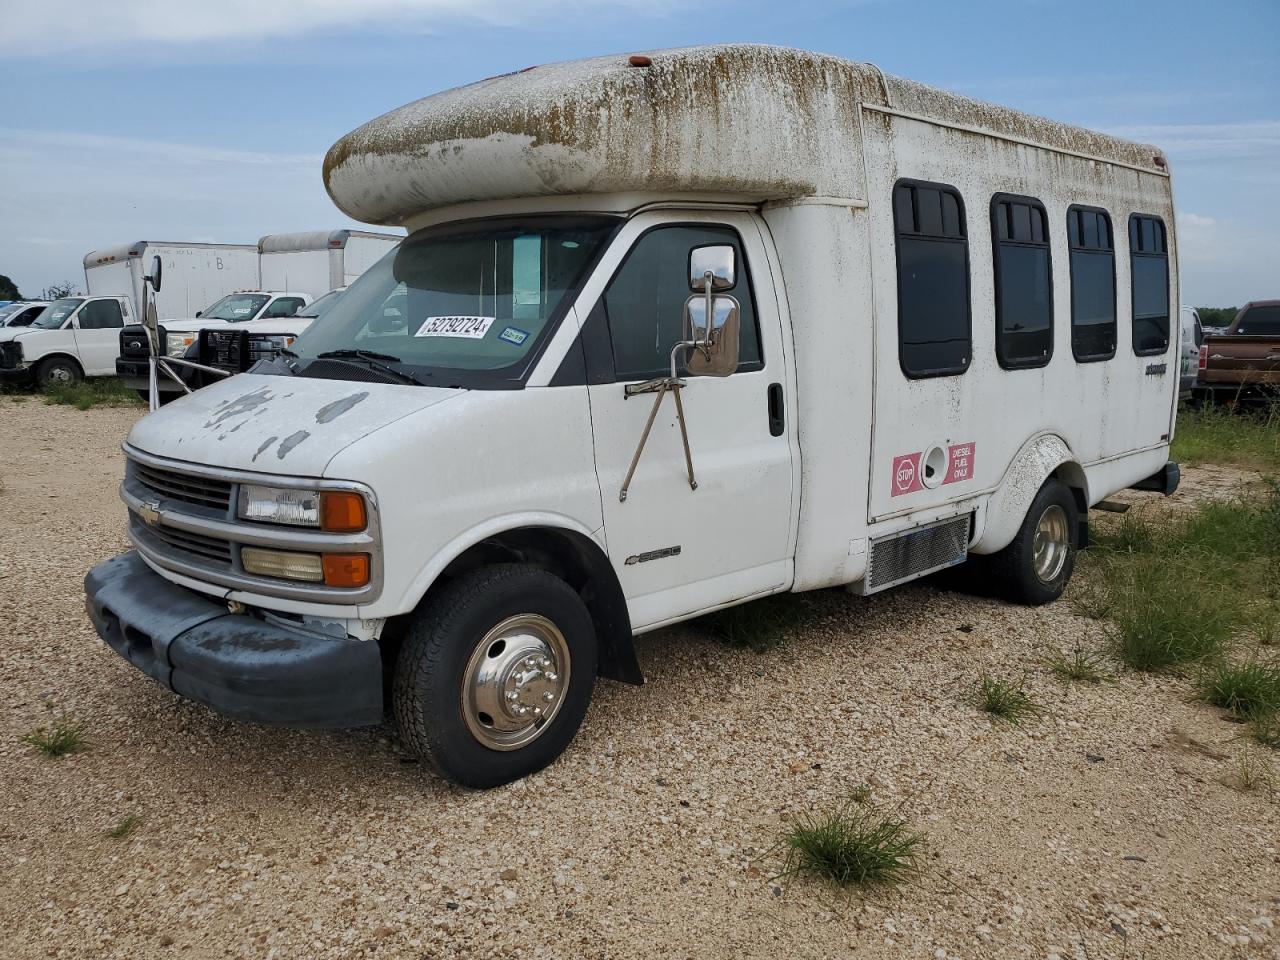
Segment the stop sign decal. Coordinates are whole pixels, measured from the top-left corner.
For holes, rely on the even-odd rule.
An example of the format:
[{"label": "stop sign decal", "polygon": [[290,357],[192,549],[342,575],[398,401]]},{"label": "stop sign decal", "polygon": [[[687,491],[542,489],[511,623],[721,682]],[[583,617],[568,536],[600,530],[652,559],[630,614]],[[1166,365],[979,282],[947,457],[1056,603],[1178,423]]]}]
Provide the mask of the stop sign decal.
[{"label": "stop sign decal", "polygon": [[892,495],[895,496],[913,492],[922,488],[919,467],[919,453],[894,457],[893,465]]}]

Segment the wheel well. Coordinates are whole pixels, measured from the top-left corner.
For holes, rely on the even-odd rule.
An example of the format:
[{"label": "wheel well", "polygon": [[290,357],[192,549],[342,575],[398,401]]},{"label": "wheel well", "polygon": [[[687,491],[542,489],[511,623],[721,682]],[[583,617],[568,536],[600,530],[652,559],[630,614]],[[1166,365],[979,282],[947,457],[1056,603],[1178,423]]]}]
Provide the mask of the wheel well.
[{"label": "wheel well", "polygon": [[47,361],[56,359],[68,361],[79,370],[82,377],[84,374],[84,368],[74,356],[67,354],[56,352],[42,356],[37,360],[33,362],[33,366],[37,369]]},{"label": "wheel well", "polygon": [[[419,607],[450,581],[480,567],[497,563],[523,563],[546,570],[566,582],[579,594],[593,619],[599,644],[599,675],[624,682],[641,685],[643,679],[633,647],[631,627],[624,594],[607,556],[591,539],[571,531],[552,528],[523,528],[494,535],[470,547],[449,563],[419,602]],[[407,617],[397,617],[389,621],[383,634],[384,674],[390,677]]]},{"label": "wheel well", "polygon": [[1058,465],[1049,478],[1060,480],[1071,492],[1076,504],[1078,516],[1075,545],[1077,549],[1084,549],[1088,546],[1089,534],[1087,480],[1081,466],[1071,460]]}]

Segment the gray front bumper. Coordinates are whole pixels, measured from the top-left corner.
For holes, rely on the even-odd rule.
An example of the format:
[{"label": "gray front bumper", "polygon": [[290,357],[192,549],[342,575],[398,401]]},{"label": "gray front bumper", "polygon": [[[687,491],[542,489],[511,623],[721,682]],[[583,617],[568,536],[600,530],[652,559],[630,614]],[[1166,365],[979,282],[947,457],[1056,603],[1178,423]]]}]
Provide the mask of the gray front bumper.
[{"label": "gray front bumper", "polygon": [[324,637],[280,627],[245,614],[231,614],[223,603],[178,586],[155,573],[133,550],[96,565],[85,577],[88,613],[100,637],[126,660],[173,692],[233,717],[259,722],[304,727],[347,727],[380,723],[383,718],[383,687],[380,649],[376,642]]}]

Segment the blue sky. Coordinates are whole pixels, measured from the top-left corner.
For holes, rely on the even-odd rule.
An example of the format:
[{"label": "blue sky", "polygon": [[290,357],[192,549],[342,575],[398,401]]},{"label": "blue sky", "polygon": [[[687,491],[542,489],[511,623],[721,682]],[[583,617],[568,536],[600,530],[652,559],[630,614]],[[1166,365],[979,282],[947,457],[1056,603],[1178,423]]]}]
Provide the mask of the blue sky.
[{"label": "blue sky", "polygon": [[0,267],[29,297],[51,282],[82,279],[81,258],[88,250],[139,239],[252,242],[263,234],[349,225],[322,190],[319,160],[335,138],[381,112],[432,92],[524,66],[583,56],[721,41],[760,41],[801,47],[877,63],[887,71],[964,94],[1159,145],[1167,151],[1174,174],[1184,303],[1224,306],[1280,293],[1280,0],[1165,0],[1161,2],[867,0],[829,3],[702,0],[698,3],[507,0],[125,0],[100,5],[81,0],[0,1]]}]

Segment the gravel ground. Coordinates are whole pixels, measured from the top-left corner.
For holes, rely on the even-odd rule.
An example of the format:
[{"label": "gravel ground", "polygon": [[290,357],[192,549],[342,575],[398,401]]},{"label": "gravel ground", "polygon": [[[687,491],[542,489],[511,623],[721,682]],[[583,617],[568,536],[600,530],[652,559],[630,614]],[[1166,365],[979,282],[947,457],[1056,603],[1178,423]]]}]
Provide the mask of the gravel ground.
[{"label": "gravel ground", "polygon": [[[638,689],[601,681],[584,727],[566,755],[548,770],[509,787],[478,794],[445,786],[400,752],[389,728],[315,733],[246,726],[183,702],[141,676],[97,640],[82,611],[83,571],[124,546],[119,445],[139,408],[75,410],[0,398],[1,566],[0,956],[25,957],[566,957],[1280,957],[1280,807],[1266,790],[1244,793],[1225,785],[1245,746],[1217,711],[1189,701],[1185,681],[1126,674],[1103,686],[1063,688],[1041,664],[1047,651],[1098,647],[1100,625],[1073,615],[1069,602],[1029,610],[920,583],[868,600],[830,591],[815,598],[816,622],[766,655],[723,648],[694,624],[642,639],[639,653],[650,683]],[[838,802],[860,782],[930,836],[926,870],[904,890],[867,899],[838,895],[807,882],[777,883],[776,838],[790,817]],[[995,726],[972,706],[972,686],[981,671],[1024,680],[1049,714],[1019,727]],[[88,749],[60,759],[43,759],[20,740],[54,710],[87,722]],[[1190,472],[1181,501],[1236,489],[1249,475],[1225,469]],[[138,825],[123,839],[108,832],[128,816]]]}]

